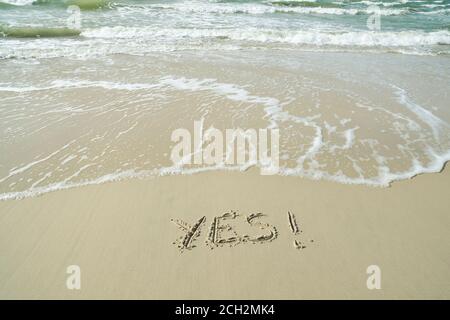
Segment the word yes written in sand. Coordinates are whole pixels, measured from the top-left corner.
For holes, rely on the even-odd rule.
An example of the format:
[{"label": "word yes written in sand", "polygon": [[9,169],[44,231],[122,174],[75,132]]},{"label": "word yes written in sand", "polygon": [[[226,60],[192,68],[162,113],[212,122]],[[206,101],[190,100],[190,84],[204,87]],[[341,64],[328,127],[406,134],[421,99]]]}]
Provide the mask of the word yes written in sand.
[{"label": "word yes written in sand", "polygon": [[[235,211],[229,211],[220,216],[214,218],[210,223],[205,243],[211,249],[227,245],[232,247],[241,244],[261,244],[271,242],[278,238],[278,231],[276,227],[262,221],[266,215],[259,213],[254,213],[246,216],[240,215]],[[185,234],[172,243],[178,247],[181,252],[185,250],[190,250],[196,247],[195,243],[200,237],[207,223],[205,215],[191,225],[180,219],[174,219],[170,220]],[[295,237],[303,232],[300,230],[295,217],[291,212],[288,212],[287,217],[289,228]],[[306,248],[305,243],[295,238],[293,244],[295,248],[300,249]],[[313,243],[313,240],[308,241]]]}]

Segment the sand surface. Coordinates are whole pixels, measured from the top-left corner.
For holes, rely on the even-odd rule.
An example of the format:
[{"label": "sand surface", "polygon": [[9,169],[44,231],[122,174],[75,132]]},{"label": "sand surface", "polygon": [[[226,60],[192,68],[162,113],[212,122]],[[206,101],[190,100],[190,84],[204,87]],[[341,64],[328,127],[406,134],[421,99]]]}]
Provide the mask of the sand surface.
[{"label": "sand surface", "polygon": [[[260,176],[258,171],[251,169],[246,172],[213,172],[187,176],[167,176],[149,180],[122,181],[49,193],[39,197],[0,202],[0,298],[53,298],[62,299],[101,298],[208,299],[307,299],[314,298],[411,299],[425,298],[450,299],[450,223],[449,206],[450,171],[419,176],[411,180],[394,183],[390,188],[355,186],[290,177]],[[66,286],[68,265],[78,265],[81,269],[81,290],[68,290]],[[368,290],[366,268],[370,265],[378,265],[381,270],[381,290]],[[183,221],[192,228],[199,221],[198,228],[184,251],[180,249],[187,234],[179,225]],[[217,222],[222,231],[211,242],[211,227],[220,215],[233,211],[237,213]],[[298,232],[294,236],[288,221],[288,210],[295,216]],[[234,236],[236,241],[222,246],[219,242],[232,241]],[[263,217],[248,216],[263,212]],[[229,225],[232,230],[226,230],[223,225]]]}]

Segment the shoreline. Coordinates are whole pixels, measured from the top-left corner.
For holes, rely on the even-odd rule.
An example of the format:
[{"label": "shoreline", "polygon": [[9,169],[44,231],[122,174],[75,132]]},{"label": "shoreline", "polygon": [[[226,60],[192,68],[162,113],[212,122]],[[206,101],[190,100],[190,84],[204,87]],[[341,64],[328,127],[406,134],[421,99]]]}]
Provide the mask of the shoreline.
[{"label": "shoreline", "polygon": [[[30,198],[36,198],[44,196],[49,193],[59,192],[61,191],[92,186],[98,186],[111,183],[118,183],[126,181],[141,180],[150,180],[162,178],[168,176],[184,176],[184,177],[212,172],[220,173],[224,173],[228,172],[245,174],[247,171],[258,170],[257,166],[252,166],[243,171],[232,168],[227,169],[213,168],[202,168],[202,170],[193,172],[187,171],[183,171],[180,173],[166,173],[157,175],[149,172],[141,173],[125,174],[127,173],[109,180],[103,179],[105,177],[100,177],[93,181],[89,181],[78,184],[71,185],[67,185],[60,187],[45,186],[43,190],[22,191],[2,194],[7,196],[0,198],[0,202],[13,201],[19,201]],[[372,185],[364,183],[344,183],[321,177],[322,178],[314,178],[306,176],[292,176],[275,174],[277,176],[289,179],[305,179],[311,181],[334,183],[344,185],[386,189],[390,188],[395,184],[412,180],[422,175],[433,174],[438,174],[444,172],[448,163],[450,160],[446,160],[440,170],[433,170],[425,171],[413,174],[406,178],[399,178],[391,181],[386,185]]]}]

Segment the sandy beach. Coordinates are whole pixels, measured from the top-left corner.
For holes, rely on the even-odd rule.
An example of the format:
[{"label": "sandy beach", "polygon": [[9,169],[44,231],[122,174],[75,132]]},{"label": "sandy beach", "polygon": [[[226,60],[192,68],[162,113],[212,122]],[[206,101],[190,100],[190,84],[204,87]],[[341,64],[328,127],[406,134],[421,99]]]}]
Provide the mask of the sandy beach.
[{"label": "sandy beach", "polygon": [[[8,299],[20,298],[93,299],[103,298],[200,299],[311,299],[315,298],[362,299],[450,299],[448,281],[450,277],[448,191],[450,186],[449,171],[419,176],[411,180],[394,183],[390,189],[343,185],[335,183],[275,176],[260,176],[258,172],[250,171],[243,173],[216,172],[187,176],[168,176],[146,181],[126,181],[61,191],[23,200],[0,202],[1,221],[0,226],[2,258],[0,264],[0,297]],[[254,244],[247,242],[210,248],[205,242],[213,219],[233,210],[240,216],[226,221],[241,238],[246,233],[251,237],[268,232],[246,224],[245,216],[260,212],[265,215],[260,221],[276,228],[278,235],[273,241]],[[180,219],[191,225],[204,216],[206,218],[192,248],[181,252],[174,241],[185,235],[171,219]],[[66,285],[66,267],[77,264],[81,269],[81,290],[67,290]],[[381,268],[381,290],[368,290],[366,268],[375,264]],[[291,232],[287,215],[288,210],[295,215],[300,232],[296,235]],[[306,248],[295,248],[293,240],[299,240]],[[226,231],[221,238],[229,238],[232,231]]]}]

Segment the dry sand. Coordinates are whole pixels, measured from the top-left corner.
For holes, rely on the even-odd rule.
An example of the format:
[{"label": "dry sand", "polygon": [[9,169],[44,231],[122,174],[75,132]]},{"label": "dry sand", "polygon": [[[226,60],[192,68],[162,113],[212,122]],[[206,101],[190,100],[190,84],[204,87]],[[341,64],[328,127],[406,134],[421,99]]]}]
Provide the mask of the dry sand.
[{"label": "dry sand", "polygon": [[[393,298],[425,298],[450,299],[450,197],[450,171],[419,176],[411,180],[394,183],[391,188],[376,188],[277,176],[260,176],[256,170],[246,172],[213,172],[187,176],[167,176],[149,180],[123,181],[54,192],[35,198],[0,202],[0,298],[53,298],[62,299],[101,298],[210,299],[266,299],[355,298],[370,299]],[[240,214],[234,219],[220,222],[222,226],[229,223],[233,230],[223,230],[220,240],[235,236],[243,240],[231,246],[216,246],[206,242],[214,219],[231,210]],[[180,219],[192,226],[205,216],[189,244],[190,250],[180,251],[174,241],[186,234],[173,222]],[[66,285],[66,268],[70,265],[79,265],[81,269],[81,290],[67,290]],[[366,286],[366,267],[377,264],[381,269],[381,290],[368,290]],[[269,234],[273,227],[277,230],[276,239],[254,243],[242,239],[246,233],[250,239]],[[294,213],[299,230],[295,236],[289,226],[287,211]],[[253,219],[250,226],[246,217],[259,212],[266,216]],[[306,248],[294,248],[294,240]]]}]

